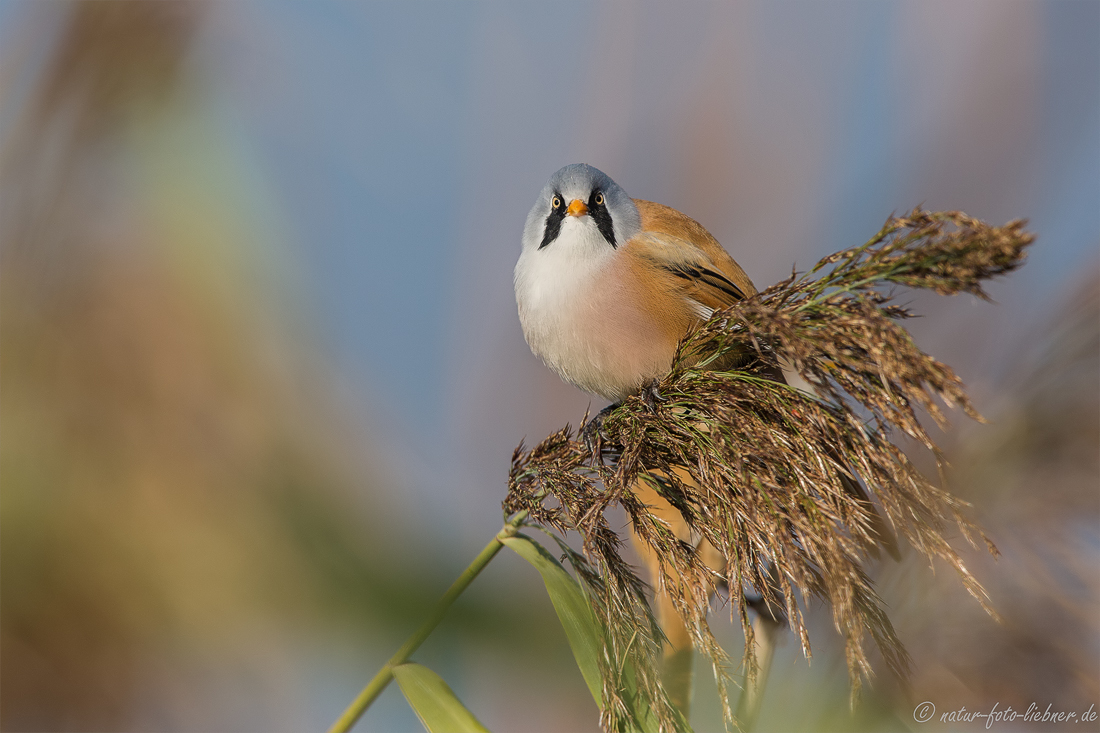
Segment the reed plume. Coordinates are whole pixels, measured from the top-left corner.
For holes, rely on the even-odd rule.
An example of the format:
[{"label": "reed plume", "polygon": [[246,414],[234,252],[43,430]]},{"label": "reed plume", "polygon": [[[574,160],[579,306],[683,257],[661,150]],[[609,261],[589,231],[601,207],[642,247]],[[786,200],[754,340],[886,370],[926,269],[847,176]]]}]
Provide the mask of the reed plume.
[{"label": "reed plume", "polygon": [[[988,300],[982,282],[1020,267],[1034,238],[1018,220],[997,228],[957,212],[932,213],[917,209],[904,217],[892,217],[868,243],[827,256],[805,274],[795,275],[718,313],[682,340],[672,370],[646,395],[632,396],[606,414],[588,442],[567,426],[527,451],[521,444],[513,456],[505,513],[528,512],[529,521],[561,536],[576,531],[584,541],[581,553],[562,545],[604,630],[602,726],[607,730],[683,728],[683,721],[663,691],[657,662],[663,637],[647,603],[647,586],[623,556],[623,540],[608,522],[607,510],[617,505],[625,509],[636,537],[662,559],[662,579],[699,649],[711,660],[728,725],[738,725],[729,700],[733,664],[712,634],[707,618],[711,600],[721,588],[729,588],[730,614],[739,621],[747,640],[741,667],[750,685],[756,676],[749,597],[783,612],[807,659],[812,652],[804,614],[812,597],[824,601],[844,639],[853,703],[863,681],[873,676],[866,643],[869,635],[892,673],[905,677],[910,660],[864,567],[879,545],[874,504],[846,489],[844,483],[860,479],[894,531],[930,560],[939,557],[953,567],[970,594],[994,617],[987,595],[944,536],[950,525],[973,545],[980,539],[995,556],[997,548],[965,514],[967,504],[942,487],[943,457],[919,418],[918,408],[943,427],[947,420],[935,398],[981,420],[952,368],[923,353],[900,323],[912,314],[893,300],[899,287],[930,289],[944,295],[966,292]],[[682,542],[632,492],[638,481],[648,482],[682,514],[696,537],[719,551],[723,568],[704,563],[697,543]],[[928,480],[890,439],[899,430],[928,449],[941,470],[938,484]],[[769,378],[782,366],[801,375],[815,394]],[[747,355],[735,371],[710,371],[732,353]]]}]

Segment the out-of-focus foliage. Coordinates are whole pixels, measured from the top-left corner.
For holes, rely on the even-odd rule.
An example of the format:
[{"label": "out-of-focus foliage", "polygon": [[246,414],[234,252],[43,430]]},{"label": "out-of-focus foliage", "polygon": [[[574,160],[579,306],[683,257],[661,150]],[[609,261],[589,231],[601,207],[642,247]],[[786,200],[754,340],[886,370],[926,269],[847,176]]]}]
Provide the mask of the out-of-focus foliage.
[{"label": "out-of-focus foliage", "polygon": [[951,450],[951,483],[983,509],[983,523],[1003,554],[997,563],[974,562],[1004,622],[998,626],[972,611],[947,584],[906,575],[908,599],[935,613],[919,613],[913,607],[916,673],[912,686],[943,711],[989,709],[995,702],[1025,712],[1030,704],[1079,713],[1100,702],[1100,586],[1096,563],[1100,539],[1100,507],[1097,482],[1100,468],[1100,281],[1091,275],[1067,296],[1061,309],[1039,330],[1021,341],[1020,360],[995,411],[990,411],[991,425]]},{"label": "out-of-focus foliage", "polygon": [[[9,54],[17,83],[3,89],[9,113],[3,139],[0,295],[0,431],[0,665],[0,727],[6,730],[229,729],[302,729],[312,702],[304,698],[317,652],[302,654],[337,623],[351,657],[369,640],[386,642],[437,596],[447,579],[392,541],[400,526],[379,492],[398,488],[381,459],[363,446],[366,434],[333,399],[331,370],[312,348],[269,206],[227,131],[214,120],[190,54],[209,7],[201,3],[98,2],[43,6],[36,20],[54,27],[53,45]],[[454,631],[487,637],[491,648],[510,644],[551,611],[546,605],[518,615],[524,597],[489,603],[475,599],[458,612]]]},{"label": "out-of-focus foliage", "polygon": [[[320,374],[277,318],[282,306],[265,280],[273,271],[252,259],[263,246],[230,159],[216,160],[218,140],[202,139],[204,125],[187,69],[188,51],[206,8],[198,3],[85,3],[56,7],[59,33],[53,53],[14,60],[44,66],[3,142],[3,237],[0,316],[2,393],[2,592],[0,596],[4,729],[114,729],[133,726],[143,713],[166,727],[211,724],[227,711],[193,704],[214,685],[205,676],[256,673],[261,697],[293,718],[293,702],[277,703],[292,663],[275,639],[289,619],[316,617],[325,564],[309,553],[311,536],[296,531],[320,515],[330,542],[365,568],[369,543],[354,541],[348,527],[330,521],[349,497],[333,490],[367,478],[353,473],[331,413],[299,387]],[[140,713],[144,696],[163,696],[151,709]],[[248,279],[249,262],[260,276]]]}]

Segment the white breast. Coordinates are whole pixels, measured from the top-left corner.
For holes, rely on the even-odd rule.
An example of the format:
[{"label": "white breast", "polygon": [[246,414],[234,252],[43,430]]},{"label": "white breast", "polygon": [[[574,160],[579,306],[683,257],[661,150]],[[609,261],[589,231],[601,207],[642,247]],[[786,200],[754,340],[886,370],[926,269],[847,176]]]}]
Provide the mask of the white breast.
[{"label": "white breast", "polygon": [[617,253],[602,236],[589,217],[578,218],[567,218],[558,237],[546,248],[527,247],[522,253],[515,269],[515,289],[521,324],[531,350],[564,379],[588,391],[619,402],[639,386],[643,378],[668,368],[638,346],[651,341],[652,324],[623,297]]}]

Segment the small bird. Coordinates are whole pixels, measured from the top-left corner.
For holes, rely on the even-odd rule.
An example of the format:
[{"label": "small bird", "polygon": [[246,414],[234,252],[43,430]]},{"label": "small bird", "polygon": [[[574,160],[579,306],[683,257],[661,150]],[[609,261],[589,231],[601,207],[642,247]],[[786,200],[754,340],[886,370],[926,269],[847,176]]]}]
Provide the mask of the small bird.
[{"label": "small bird", "polygon": [[[567,382],[617,403],[647,387],[670,370],[680,339],[719,310],[758,292],[744,271],[703,226],[679,211],[659,203],[631,198],[609,176],[587,164],[572,164],[559,169],[546,183],[526,220],[514,282],[521,326],[532,351]],[[690,697],[691,639],[667,593],[656,593],[657,616],[668,640],[664,653],[666,685],[674,702],[686,713]],[[680,513],[644,482],[635,487],[638,497],[684,541],[691,541],[690,529]],[[636,542],[658,588],[661,561]],[[877,517],[864,489],[855,481],[841,475],[846,486]],[[895,539],[879,518],[876,528],[883,546],[896,556]],[[700,549],[710,566],[720,570],[721,555],[704,545]],[[777,368],[767,376],[783,382],[783,373]]]},{"label": "small bird", "polygon": [[556,171],[543,189],[525,224],[522,252],[515,269],[515,288],[521,324],[532,351],[567,382],[617,403],[669,371],[679,340],[716,311],[757,292],[746,274],[705,228],[677,210],[654,202],[631,199],[610,177],[590,165],[573,164]]}]

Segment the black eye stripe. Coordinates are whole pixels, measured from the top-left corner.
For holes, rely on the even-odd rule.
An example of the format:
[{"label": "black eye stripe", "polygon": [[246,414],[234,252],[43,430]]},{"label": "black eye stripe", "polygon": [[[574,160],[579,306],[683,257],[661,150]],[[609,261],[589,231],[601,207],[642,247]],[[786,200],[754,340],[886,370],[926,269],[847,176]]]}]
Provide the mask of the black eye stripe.
[{"label": "black eye stripe", "polygon": [[[588,212],[595,222],[600,233],[613,248],[617,247],[612,219],[610,213],[606,207],[606,197],[601,190],[597,189],[590,194],[588,202]],[[552,243],[559,236],[561,227],[566,214],[565,200],[560,192],[555,191],[551,198],[551,207],[545,221],[544,236],[539,246],[540,250]],[[559,206],[555,208],[553,204],[554,199],[559,199]]]},{"label": "black eye stripe", "polygon": [[591,193],[588,204],[589,213],[596,223],[599,230],[605,239],[613,248],[617,247],[614,231],[613,222],[610,213],[606,207],[606,197],[601,190],[597,189]]},{"label": "black eye stripe", "polygon": [[[555,192],[551,198],[551,209],[546,219],[543,239],[539,246],[540,250],[554,241],[557,237],[560,231],[561,225],[565,215],[565,208],[562,204],[563,197],[559,192]],[[552,204],[555,198],[559,200],[559,206],[555,209]]]}]

